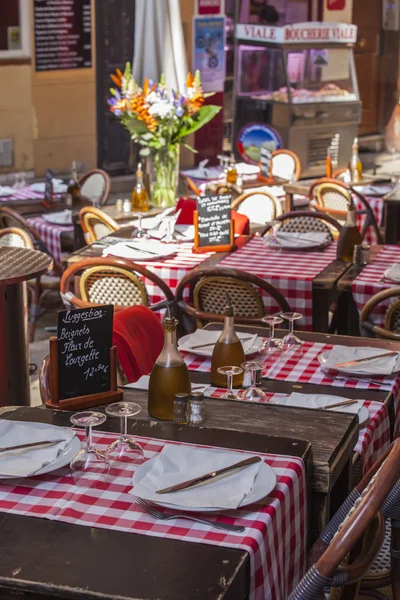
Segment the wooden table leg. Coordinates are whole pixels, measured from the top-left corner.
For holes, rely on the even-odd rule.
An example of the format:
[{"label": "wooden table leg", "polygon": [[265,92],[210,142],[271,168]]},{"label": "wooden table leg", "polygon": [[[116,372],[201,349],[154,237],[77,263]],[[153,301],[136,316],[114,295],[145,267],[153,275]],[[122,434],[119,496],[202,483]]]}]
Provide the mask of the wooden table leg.
[{"label": "wooden table leg", "polygon": [[384,210],[385,212],[384,220],[385,226],[384,228],[385,232],[385,238],[384,240],[386,244],[397,244],[400,240],[400,202],[394,202],[386,201]]},{"label": "wooden table leg", "polygon": [[29,363],[27,290],[25,282],[0,286],[0,406],[14,405],[29,406],[30,400]]},{"label": "wooden table leg", "polygon": [[286,192],[285,197],[285,213],[293,211],[293,194]]}]

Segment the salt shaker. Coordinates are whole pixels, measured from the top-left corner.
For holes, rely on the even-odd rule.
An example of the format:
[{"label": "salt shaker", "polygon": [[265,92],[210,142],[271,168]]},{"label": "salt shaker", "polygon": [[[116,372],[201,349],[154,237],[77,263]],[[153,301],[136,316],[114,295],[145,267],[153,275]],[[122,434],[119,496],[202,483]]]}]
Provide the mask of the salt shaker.
[{"label": "salt shaker", "polygon": [[131,211],[131,203],[130,199],[125,199],[123,202],[123,212],[126,213],[130,213]]},{"label": "salt shaker", "polygon": [[176,393],[174,397],[174,417],[173,422],[179,424],[187,424],[189,421],[189,395],[186,393]]},{"label": "salt shaker", "polygon": [[190,423],[199,424],[204,422],[205,418],[205,409],[204,394],[200,392],[192,392],[190,396]]},{"label": "salt shaker", "polygon": [[116,209],[118,212],[122,212],[123,210],[123,200],[121,199],[117,199],[116,204]]}]

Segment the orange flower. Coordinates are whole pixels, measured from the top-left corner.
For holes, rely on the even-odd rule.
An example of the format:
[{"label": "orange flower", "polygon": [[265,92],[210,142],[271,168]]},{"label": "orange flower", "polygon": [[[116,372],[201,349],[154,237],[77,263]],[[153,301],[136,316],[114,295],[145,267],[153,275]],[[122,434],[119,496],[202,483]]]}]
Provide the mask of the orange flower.
[{"label": "orange flower", "polygon": [[187,88],[191,88],[193,86],[194,80],[194,75],[190,72],[188,72],[186,80],[186,86]]},{"label": "orange flower", "polygon": [[198,92],[194,94],[192,98],[188,99],[187,108],[188,106],[188,113],[189,115],[193,115],[195,113],[201,108],[204,103],[204,98],[202,94],[203,93]]},{"label": "orange flower", "polygon": [[116,75],[112,74],[110,76],[115,85],[120,88],[122,87],[122,81],[123,75],[120,69],[117,69],[116,71]]},{"label": "orange flower", "polygon": [[[157,121],[155,117],[149,113],[149,107],[145,100],[144,95],[140,94],[132,98],[130,102],[130,110],[136,115],[139,120],[143,121],[146,126],[150,131],[154,131],[157,127]],[[148,82],[147,87],[148,89]]]}]

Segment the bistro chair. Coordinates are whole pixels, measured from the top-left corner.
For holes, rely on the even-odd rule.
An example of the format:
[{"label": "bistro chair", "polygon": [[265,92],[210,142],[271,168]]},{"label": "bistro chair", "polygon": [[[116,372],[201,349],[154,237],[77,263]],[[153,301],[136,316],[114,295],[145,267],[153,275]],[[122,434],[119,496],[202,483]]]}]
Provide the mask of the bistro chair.
[{"label": "bistro chair", "polygon": [[301,175],[301,162],[297,154],[292,151],[285,149],[282,149],[272,152],[272,164],[271,173],[273,178],[277,180],[281,180],[293,182],[299,180]]},{"label": "bistro chair", "polygon": [[111,181],[109,175],[104,170],[98,169],[91,169],[79,178],[79,183],[81,187],[81,195],[90,200],[95,200],[101,206],[107,204],[110,195]]},{"label": "bistro chair", "polygon": [[233,199],[239,198],[242,193],[243,195],[243,188],[235,184],[229,183],[221,183],[209,186],[206,186],[206,193],[225,194],[231,194]]},{"label": "bistro chair", "polygon": [[[104,257],[86,259],[71,265],[63,274],[61,281],[61,296],[66,307],[82,308],[108,304],[114,305],[115,312],[130,306],[139,305],[148,306],[151,310],[156,311],[165,308],[168,302],[174,302],[174,295],[166,283],[160,278],[145,267],[132,261],[120,258]],[[150,301],[146,283],[156,288],[165,299],[151,305]],[[72,290],[79,275],[79,297]]]},{"label": "bistro chair", "polygon": [[37,320],[46,311],[43,306],[44,300],[48,294],[52,292],[59,293],[61,272],[62,272],[61,265],[55,260],[50,251],[34,228],[18,213],[8,207],[0,207],[0,238],[0,245],[22,246],[40,251],[46,253],[52,257],[53,261],[53,273],[43,275],[39,278],[28,281],[28,290],[31,295],[31,302],[29,312],[29,337],[30,343],[34,341]]},{"label": "bistro chair", "polygon": [[[336,236],[338,236],[343,226],[332,217],[327,214],[315,211],[293,211],[277,217],[275,220],[282,223],[279,229],[282,232],[294,232],[305,233],[311,231],[328,233],[332,239]],[[269,223],[261,235],[269,235],[273,226]]]},{"label": "bistro chair", "polygon": [[[327,557],[336,558],[334,570],[338,567],[342,558],[339,560],[340,545],[349,552],[351,547],[347,547],[346,537],[350,538],[352,526],[360,530],[362,524],[367,525],[367,515],[371,518],[380,514],[386,519],[386,526],[384,530],[384,539],[379,552],[375,554],[375,559],[369,564],[360,556],[356,559],[357,563],[364,562],[363,574],[358,570],[358,577],[348,576],[348,570],[344,566],[333,578],[337,586],[348,585],[360,579],[361,596],[374,597],[383,600],[389,599],[377,589],[392,584],[393,600],[399,600],[400,596],[400,439],[396,439],[352,491],[321,534],[309,552],[309,563],[313,565],[291,596],[290,600],[315,599],[327,597],[322,594],[322,588],[316,582],[320,575],[326,575]],[[358,587],[353,586],[342,599],[357,598]],[[330,579],[323,587],[332,585],[332,574],[327,574]],[[359,536],[354,533],[353,545]],[[356,571],[354,562],[349,569]],[[307,588],[309,595],[304,595]],[[317,564],[323,565],[321,570]]]},{"label": "bistro chair", "polygon": [[337,170],[331,174],[333,179],[337,179],[341,181],[345,181],[345,175],[347,171],[347,168],[344,168]]},{"label": "bistro chair", "polygon": [[[360,327],[365,334],[370,337],[377,337],[390,340],[400,341],[400,286],[390,288],[380,291],[369,299],[364,306],[361,312],[360,319]],[[393,300],[386,310],[384,328],[374,323],[371,313],[383,302],[387,303],[391,298]]]},{"label": "bistro chair", "polygon": [[188,194],[189,195],[193,194],[197,196],[201,195],[201,191],[195,183],[189,176],[185,175],[182,173],[180,173],[181,180],[183,181],[185,188],[185,189]]},{"label": "bistro chair", "polygon": [[239,196],[232,204],[232,209],[236,210],[239,214],[242,214],[248,217],[251,223],[266,223],[275,219],[282,214],[282,207],[280,202],[272,193],[265,191],[250,191]]},{"label": "bistro chair", "polygon": [[116,221],[98,208],[86,206],[81,209],[79,213],[79,219],[86,243],[90,244],[117,231],[120,227]]},{"label": "bistro chair", "polygon": [[[231,296],[236,323],[259,326],[264,324],[261,319],[265,316],[264,302],[261,294],[261,290],[273,298],[282,312],[290,311],[290,307],[284,296],[271,284],[257,276],[241,270],[215,267],[194,270],[187,274],[179,283],[175,294],[178,310],[182,313],[186,330],[193,329],[194,321],[197,323],[197,327],[203,327],[207,322],[216,321],[221,323],[224,319],[224,314],[226,303],[226,292]],[[189,302],[183,300],[188,288],[191,292]]]}]

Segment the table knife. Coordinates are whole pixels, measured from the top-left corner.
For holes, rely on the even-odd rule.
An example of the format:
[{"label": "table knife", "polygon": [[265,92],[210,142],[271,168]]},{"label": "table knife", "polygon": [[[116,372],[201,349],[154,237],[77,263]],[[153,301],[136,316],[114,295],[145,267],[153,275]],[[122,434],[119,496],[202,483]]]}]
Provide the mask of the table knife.
[{"label": "table knife", "polygon": [[9,451],[22,449],[41,446],[44,445],[53,445],[66,441],[65,439],[58,439],[60,440],[42,441],[25,444],[8,447],[0,447],[0,452],[4,452]]},{"label": "table knife", "polygon": [[337,364],[333,367],[335,368],[342,367],[346,367],[366,362],[376,359],[381,358],[393,356],[397,355],[399,353],[396,351],[393,351],[389,352],[377,355],[374,355],[367,357],[355,360]]},{"label": "table knife", "polygon": [[234,464],[206,474],[195,478],[190,480],[185,481],[163,489],[155,491],[158,494],[163,494],[180,491],[187,489],[204,482],[210,480],[214,479],[219,476],[228,472],[235,469],[240,469],[256,463],[261,461],[260,457],[255,456],[246,459]]}]

